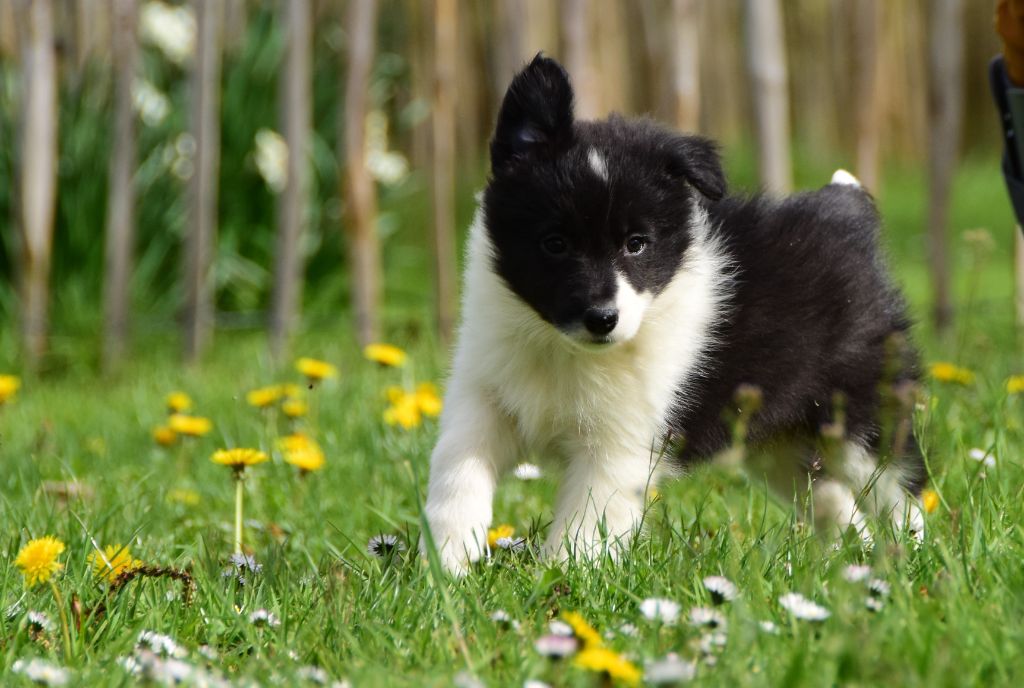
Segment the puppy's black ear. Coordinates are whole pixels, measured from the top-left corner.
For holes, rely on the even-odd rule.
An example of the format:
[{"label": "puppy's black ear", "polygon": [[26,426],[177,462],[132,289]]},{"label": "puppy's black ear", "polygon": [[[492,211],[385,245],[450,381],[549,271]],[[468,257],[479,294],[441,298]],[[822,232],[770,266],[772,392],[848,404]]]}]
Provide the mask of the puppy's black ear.
[{"label": "puppy's black ear", "polygon": [[685,180],[710,200],[719,200],[724,196],[727,184],[716,144],[711,140],[698,136],[676,136],[670,146],[667,168],[668,174],[673,178]]},{"label": "puppy's black ear", "polygon": [[492,172],[497,176],[521,162],[552,155],[567,144],[571,140],[573,117],[573,93],[568,74],[558,62],[539,54],[522,71],[515,76],[505,95],[498,118],[495,133],[490,145]]}]

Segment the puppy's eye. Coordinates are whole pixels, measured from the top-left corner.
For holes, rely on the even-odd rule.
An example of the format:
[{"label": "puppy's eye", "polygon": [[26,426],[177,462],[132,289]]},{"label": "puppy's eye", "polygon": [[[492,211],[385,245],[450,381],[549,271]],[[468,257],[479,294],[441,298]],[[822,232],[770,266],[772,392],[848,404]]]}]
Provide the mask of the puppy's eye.
[{"label": "puppy's eye", "polygon": [[550,234],[541,239],[541,247],[545,253],[555,257],[564,256],[568,250],[568,242],[562,235],[556,234]]},{"label": "puppy's eye", "polygon": [[628,238],[625,244],[625,248],[627,253],[632,255],[636,255],[642,252],[646,246],[648,242],[646,237],[638,235],[635,235]]}]

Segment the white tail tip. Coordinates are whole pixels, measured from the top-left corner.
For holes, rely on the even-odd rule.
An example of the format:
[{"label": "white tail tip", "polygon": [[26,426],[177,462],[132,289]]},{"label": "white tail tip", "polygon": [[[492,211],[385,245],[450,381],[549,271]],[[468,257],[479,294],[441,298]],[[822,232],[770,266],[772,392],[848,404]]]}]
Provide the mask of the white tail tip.
[{"label": "white tail tip", "polygon": [[839,169],[834,172],[830,182],[833,184],[845,185],[860,188],[862,183],[851,173],[843,169]]}]

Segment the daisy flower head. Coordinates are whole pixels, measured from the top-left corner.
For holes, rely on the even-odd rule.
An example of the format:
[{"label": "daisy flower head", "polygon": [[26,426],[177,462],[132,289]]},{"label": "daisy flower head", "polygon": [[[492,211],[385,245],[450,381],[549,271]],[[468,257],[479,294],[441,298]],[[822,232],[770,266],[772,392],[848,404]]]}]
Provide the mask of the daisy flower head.
[{"label": "daisy flower head", "polygon": [[879,612],[884,608],[884,604],[881,598],[873,596],[868,596],[865,600],[865,606],[869,611],[874,612]]},{"label": "daisy flower head", "polygon": [[253,626],[260,627],[267,627],[272,628],[280,626],[280,620],[274,613],[262,608],[254,611],[249,615],[248,620]]},{"label": "daisy flower head", "polygon": [[971,459],[980,463],[989,468],[995,467],[996,463],[996,458],[992,453],[979,448],[973,448],[969,450],[968,454]]},{"label": "daisy flower head", "polygon": [[669,684],[670,685],[692,681],[696,674],[696,665],[692,662],[681,659],[677,653],[669,653],[664,658],[646,663],[644,670],[644,678],[646,682],[655,685]]},{"label": "daisy flower head", "polygon": [[534,644],[534,649],[541,655],[549,658],[556,659],[564,658],[573,654],[579,649],[579,641],[571,635],[548,634],[538,638]]},{"label": "daisy flower head", "polygon": [[508,612],[502,609],[497,609],[489,615],[490,619],[501,628],[508,629],[518,630],[520,625],[518,621],[512,619]]},{"label": "daisy flower head", "polygon": [[549,622],[548,627],[550,634],[561,636],[573,636],[574,634],[573,628],[567,623],[558,619],[553,619]]},{"label": "daisy flower head", "polygon": [[867,585],[870,595],[878,598],[890,596],[891,591],[891,586],[885,581],[879,578],[875,578],[868,581]]},{"label": "daisy flower head", "polygon": [[370,361],[385,367],[401,367],[407,362],[407,353],[398,347],[390,344],[382,343],[369,344],[364,348],[363,353],[365,358]]},{"label": "daisy flower head", "polygon": [[935,490],[930,489],[926,489],[921,492],[922,507],[926,513],[933,513],[938,509],[940,502],[938,494]]},{"label": "daisy flower head", "polygon": [[252,555],[247,555],[243,553],[233,553],[229,559],[229,567],[222,572],[222,577],[227,578],[235,578],[240,586],[244,586],[250,581],[251,577],[261,574],[263,568]]},{"label": "daisy flower head", "polygon": [[515,468],[514,473],[515,477],[520,480],[527,481],[536,480],[542,478],[542,472],[539,466],[531,463],[521,463]]},{"label": "daisy flower head", "polygon": [[367,545],[367,549],[368,553],[377,558],[382,560],[386,560],[402,553],[406,548],[405,544],[396,535],[383,533],[371,537]]},{"label": "daisy flower head", "polygon": [[932,378],[939,382],[957,384],[963,386],[969,386],[974,382],[975,374],[970,370],[948,362],[938,362],[930,365],[930,371]]},{"label": "daisy flower head", "polygon": [[585,648],[590,647],[598,647],[604,644],[598,631],[586,621],[582,615],[574,611],[562,612],[561,618],[571,627],[574,636],[582,643]]},{"label": "daisy flower head", "polygon": [[15,396],[21,385],[20,379],[14,375],[0,375],[0,406],[12,400]]},{"label": "daisy flower head", "polygon": [[215,463],[231,467],[237,472],[243,471],[246,467],[262,463],[268,460],[268,456],[263,452],[255,449],[245,448],[234,448],[217,450],[210,459]]},{"label": "daisy flower head", "polygon": [[638,685],[642,677],[640,670],[620,654],[604,647],[596,646],[588,646],[573,658],[573,665],[581,669],[606,675],[613,680],[617,680],[629,685]]},{"label": "daisy flower head", "polygon": [[717,605],[733,601],[738,595],[738,589],[730,580],[722,576],[709,576],[704,578],[703,582],[704,586],[711,595],[713,603]]},{"label": "daisy flower head", "polygon": [[506,538],[511,538],[515,532],[515,528],[508,524],[501,524],[494,528],[488,530],[488,544],[492,549],[498,546],[498,540]]},{"label": "daisy flower head", "polygon": [[871,570],[869,566],[863,565],[851,564],[843,569],[842,576],[847,582],[854,583],[861,582],[867,579],[871,575]]},{"label": "daisy flower head", "polygon": [[169,447],[174,445],[177,440],[177,433],[168,426],[158,426],[153,430],[152,435],[154,441],[159,445],[163,447]]},{"label": "daisy flower head", "polygon": [[794,618],[802,620],[819,622],[828,619],[831,614],[827,609],[806,598],[798,593],[787,593],[779,598],[780,605],[790,613]]},{"label": "daisy flower head", "polygon": [[193,401],[189,395],[180,391],[175,391],[168,394],[165,399],[165,403],[168,409],[171,414],[182,413],[190,410],[193,405]]},{"label": "daisy flower head", "polygon": [[296,370],[305,377],[311,384],[317,382],[336,377],[338,373],[337,367],[327,362],[307,357],[303,357],[296,361]]},{"label": "daisy flower head", "polygon": [[180,435],[191,437],[200,437],[209,433],[212,429],[212,423],[208,418],[177,413],[170,416],[168,424],[171,430]]},{"label": "daisy flower head", "polygon": [[116,581],[123,573],[137,569],[143,566],[143,562],[132,557],[128,548],[118,544],[106,546],[102,551],[95,551],[90,553],[87,558],[95,576],[104,579],[110,583]]},{"label": "daisy flower head", "polygon": [[1024,375],[1012,375],[1006,381],[1005,387],[1007,394],[1011,395],[1024,394]]},{"label": "daisy flower head", "polygon": [[511,537],[500,537],[495,540],[495,549],[506,550],[513,552],[523,552],[526,548],[526,542],[525,538],[517,538],[509,536]]},{"label": "daisy flower head", "polygon": [[63,565],[58,559],[65,549],[65,544],[55,537],[45,536],[30,541],[20,550],[14,562],[21,571],[26,587],[31,588],[39,584],[48,582],[53,575],[62,569]]},{"label": "daisy flower head", "polygon": [[246,394],[246,400],[249,405],[261,409],[265,409],[270,407],[277,403],[284,395],[283,388],[279,385],[273,385],[255,389],[250,391]]},{"label": "daisy flower head", "polygon": [[14,673],[22,674],[30,681],[37,684],[48,686],[66,686],[71,678],[68,670],[50,663],[38,658],[33,658],[28,660],[20,659],[14,662],[11,668]]},{"label": "daisy flower head", "polygon": [[647,598],[642,601],[639,607],[641,613],[648,621],[656,621],[666,625],[674,625],[678,619],[681,609],[680,604],[672,600],[660,598]]},{"label": "daisy flower head", "polygon": [[174,639],[169,636],[148,630],[141,630],[137,639],[136,644],[136,650],[148,650],[159,656],[166,657],[181,658],[187,656],[187,650],[178,644]]},{"label": "daisy flower head", "polygon": [[690,625],[701,628],[723,631],[727,630],[727,619],[721,612],[713,608],[701,607],[695,607],[690,610],[688,617]]}]

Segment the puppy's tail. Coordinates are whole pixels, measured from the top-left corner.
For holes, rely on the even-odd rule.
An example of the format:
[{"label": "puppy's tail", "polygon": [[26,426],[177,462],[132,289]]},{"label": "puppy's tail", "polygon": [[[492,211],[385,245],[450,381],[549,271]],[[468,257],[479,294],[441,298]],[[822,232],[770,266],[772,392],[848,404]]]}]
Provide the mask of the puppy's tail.
[{"label": "puppy's tail", "polygon": [[846,170],[840,168],[836,170],[832,176],[830,184],[833,184],[858,188],[862,188],[862,184],[856,176]]}]

